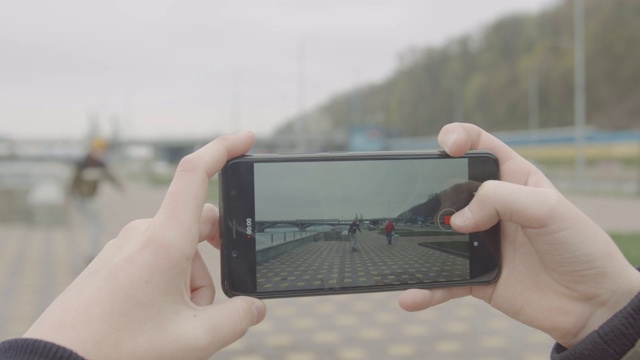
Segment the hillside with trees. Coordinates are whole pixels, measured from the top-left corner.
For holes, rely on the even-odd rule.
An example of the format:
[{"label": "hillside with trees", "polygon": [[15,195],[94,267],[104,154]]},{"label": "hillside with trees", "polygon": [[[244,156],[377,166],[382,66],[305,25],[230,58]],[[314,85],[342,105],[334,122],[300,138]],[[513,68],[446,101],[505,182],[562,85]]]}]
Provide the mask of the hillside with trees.
[{"label": "hillside with trees", "polygon": [[[409,49],[400,55],[396,72],[380,83],[367,85],[337,95],[312,111],[288,122],[275,133],[294,131],[296,121],[304,121],[304,127],[338,130],[365,124],[379,124],[398,136],[423,136],[436,134],[444,124],[454,121],[464,121],[478,124],[489,130],[528,130],[532,95],[537,94],[539,128],[573,126],[574,120],[573,1],[563,1],[539,13],[511,15],[500,19],[476,33],[459,37],[439,47]],[[640,0],[586,0],[585,5],[585,24],[587,123],[605,129],[640,128],[640,38]]]}]

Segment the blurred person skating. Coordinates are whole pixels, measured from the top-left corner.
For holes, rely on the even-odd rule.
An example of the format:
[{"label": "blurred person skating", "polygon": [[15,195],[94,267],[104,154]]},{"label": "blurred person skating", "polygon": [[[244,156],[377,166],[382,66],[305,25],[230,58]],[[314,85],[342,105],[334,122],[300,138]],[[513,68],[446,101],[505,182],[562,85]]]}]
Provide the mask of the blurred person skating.
[{"label": "blurred person skating", "polygon": [[108,181],[122,191],[124,188],[122,184],[112,173],[104,160],[104,156],[108,148],[108,142],[100,137],[92,140],[89,153],[81,160],[76,164],[69,191],[69,197],[73,199],[77,210],[84,223],[87,231],[89,246],[89,260],[93,259],[98,253],[101,247],[100,240],[104,225],[100,215],[100,210],[98,205],[97,196],[100,185],[103,181]]},{"label": "blurred person skating", "polygon": [[388,245],[392,245],[392,239],[394,234],[393,233],[395,229],[395,226],[391,220],[388,220],[388,221],[385,227],[385,231]]},{"label": "blurred person skating", "polygon": [[361,232],[360,226],[359,225],[357,216],[356,216],[349,227],[348,232],[350,236],[352,243],[351,242],[352,248],[351,250],[355,252],[358,251],[357,246],[358,239],[356,235],[356,232]]}]

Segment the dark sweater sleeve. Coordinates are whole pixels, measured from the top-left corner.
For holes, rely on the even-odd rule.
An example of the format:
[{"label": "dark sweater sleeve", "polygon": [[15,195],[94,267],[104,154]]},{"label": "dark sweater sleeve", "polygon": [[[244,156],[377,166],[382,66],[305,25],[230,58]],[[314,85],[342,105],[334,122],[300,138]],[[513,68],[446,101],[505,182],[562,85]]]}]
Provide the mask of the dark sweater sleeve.
[{"label": "dark sweater sleeve", "polygon": [[0,342],[0,360],[86,360],[73,351],[53,343],[38,339],[20,338]]},{"label": "dark sweater sleeve", "polygon": [[618,360],[623,358],[636,344],[640,338],[640,294],[637,294],[628,305],[613,316],[596,330],[590,334],[579,343],[570,349],[567,349],[560,344],[556,344],[553,349],[551,355],[551,360]]}]

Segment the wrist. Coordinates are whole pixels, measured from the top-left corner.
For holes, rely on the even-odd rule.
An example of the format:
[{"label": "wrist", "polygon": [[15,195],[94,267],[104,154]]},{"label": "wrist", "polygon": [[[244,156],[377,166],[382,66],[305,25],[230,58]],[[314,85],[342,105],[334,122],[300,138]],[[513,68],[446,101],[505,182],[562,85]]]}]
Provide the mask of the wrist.
[{"label": "wrist", "polygon": [[594,360],[631,358],[630,355],[636,345],[640,336],[640,329],[637,325],[640,321],[640,292],[622,309],[605,322],[596,330],[587,335],[584,339],[570,348],[565,347],[558,343],[554,346],[551,356],[551,360]]},{"label": "wrist", "polygon": [[40,339],[28,338],[17,338],[0,342],[0,358],[4,359],[6,357],[17,360],[20,359],[47,359],[70,360],[84,360],[84,358],[72,350],[55,343]]},{"label": "wrist", "polygon": [[640,296],[640,273],[634,269],[633,272],[629,274],[628,279],[620,281],[617,290],[610,293],[604,298],[596,302],[590,315],[580,330],[575,334],[565,340],[558,340],[558,342],[567,348],[573,347],[599,328],[626,307],[633,301],[639,300]]}]

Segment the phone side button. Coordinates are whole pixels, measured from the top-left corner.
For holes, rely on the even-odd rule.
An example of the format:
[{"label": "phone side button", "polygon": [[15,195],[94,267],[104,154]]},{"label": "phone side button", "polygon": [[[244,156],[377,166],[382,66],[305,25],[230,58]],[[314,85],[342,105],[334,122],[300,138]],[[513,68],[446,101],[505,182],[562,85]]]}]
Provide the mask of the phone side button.
[{"label": "phone side button", "polygon": [[232,226],[232,238],[235,239],[236,239],[236,222],[234,218]]}]

